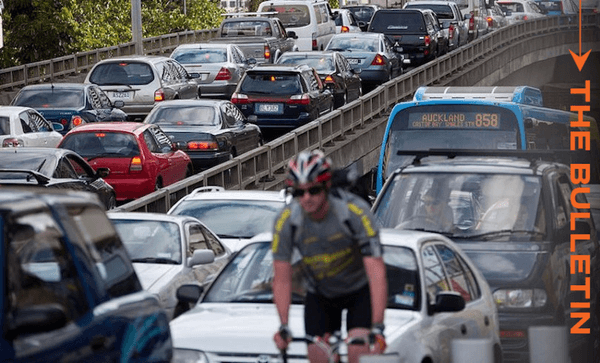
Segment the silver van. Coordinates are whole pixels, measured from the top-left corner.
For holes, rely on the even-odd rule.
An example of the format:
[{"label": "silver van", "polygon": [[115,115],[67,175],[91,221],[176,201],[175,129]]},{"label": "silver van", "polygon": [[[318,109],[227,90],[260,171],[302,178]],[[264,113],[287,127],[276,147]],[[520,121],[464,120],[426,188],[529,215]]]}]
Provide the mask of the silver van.
[{"label": "silver van", "polygon": [[257,11],[260,12],[274,13],[282,22],[286,30],[290,30],[295,32],[297,36],[296,45],[299,51],[324,50],[330,39],[336,32],[335,16],[326,0],[274,0],[261,2]]}]

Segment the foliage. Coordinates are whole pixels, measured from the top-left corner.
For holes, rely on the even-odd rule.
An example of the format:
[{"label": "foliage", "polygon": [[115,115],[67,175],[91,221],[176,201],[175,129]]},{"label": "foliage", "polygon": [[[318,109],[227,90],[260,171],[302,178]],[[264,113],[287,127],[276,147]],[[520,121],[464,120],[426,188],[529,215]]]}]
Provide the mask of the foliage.
[{"label": "foliage", "polygon": [[[49,59],[84,51],[130,42],[132,38],[131,29],[131,0],[12,0],[7,2],[2,16],[3,22],[4,46],[0,51],[0,64],[2,68]],[[152,37],[181,31],[216,28],[221,22],[221,11],[217,3],[209,0],[185,0],[185,15],[184,11],[184,0],[141,0],[142,26],[143,38]]]}]

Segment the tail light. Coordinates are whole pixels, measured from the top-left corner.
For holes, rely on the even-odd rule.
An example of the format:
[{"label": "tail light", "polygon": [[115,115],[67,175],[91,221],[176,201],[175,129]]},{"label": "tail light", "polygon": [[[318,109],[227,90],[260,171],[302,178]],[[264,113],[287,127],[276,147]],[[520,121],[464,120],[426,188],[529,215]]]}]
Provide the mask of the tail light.
[{"label": "tail light", "polygon": [[524,22],[525,21],[528,20],[528,16],[526,15],[524,16],[523,17]]},{"label": "tail light", "polygon": [[491,17],[487,17],[487,22],[489,27],[493,27],[493,18]]},{"label": "tail light", "polygon": [[341,33],[348,33],[349,31],[349,27],[347,26],[342,26],[341,29]]},{"label": "tail light", "polygon": [[450,24],[448,29],[449,35],[449,39],[452,40],[454,36],[454,25],[452,24]]},{"label": "tail light", "polygon": [[155,102],[159,102],[165,100],[165,98],[164,91],[161,89],[159,89],[154,92],[154,100]]},{"label": "tail light", "polygon": [[475,13],[471,12],[471,18],[469,20],[469,31],[474,31],[475,29],[475,23],[474,14]]},{"label": "tail light", "polygon": [[24,146],[24,144],[22,140],[17,138],[5,138],[2,143],[2,147],[20,147]]},{"label": "tail light", "polygon": [[335,81],[331,75],[328,75],[324,80],[323,82],[326,84],[335,84]]},{"label": "tail light", "polygon": [[215,78],[215,80],[230,80],[232,77],[232,75],[229,69],[224,67],[222,67],[219,71]]},{"label": "tail light", "polygon": [[63,126],[67,126],[68,124],[68,120],[64,118],[62,118],[61,120],[60,118],[60,122]]},{"label": "tail light", "polygon": [[268,45],[265,45],[264,48],[264,56],[265,60],[269,60],[271,56],[271,54],[270,49]]},{"label": "tail light", "polygon": [[429,46],[431,42],[431,40],[430,35],[429,37],[428,35],[424,37],[424,42],[425,46]]},{"label": "tail light", "polygon": [[132,158],[130,164],[129,171],[132,172],[142,171],[143,167],[142,166],[142,162],[140,157],[138,156],[136,156]]},{"label": "tail light", "polygon": [[250,101],[247,95],[238,93],[233,93],[232,95],[231,102],[235,104],[249,104],[250,102]]},{"label": "tail light", "polygon": [[305,94],[307,93],[300,95],[295,95],[291,96],[289,100],[288,99],[287,104],[292,104],[309,105],[310,103],[310,98],[309,94]]},{"label": "tail light", "polygon": [[372,62],[371,61],[371,65],[385,65],[386,63],[385,59],[379,54],[377,54],[374,58]]},{"label": "tail light", "polygon": [[216,141],[191,141],[189,142],[188,142],[187,146],[189,150],[218,150],[218,145]]},{"label": "tail light", "polygon": [[79,126],[83,124],[84,123],[83,119],[79,116],[72,116],[71,123],[73,128],[74,127]]},{"label": "tail light", "polygon": [[312,35],[312,50],[318,50],[318,45],[316,37],[316,35],[314,32]]}]

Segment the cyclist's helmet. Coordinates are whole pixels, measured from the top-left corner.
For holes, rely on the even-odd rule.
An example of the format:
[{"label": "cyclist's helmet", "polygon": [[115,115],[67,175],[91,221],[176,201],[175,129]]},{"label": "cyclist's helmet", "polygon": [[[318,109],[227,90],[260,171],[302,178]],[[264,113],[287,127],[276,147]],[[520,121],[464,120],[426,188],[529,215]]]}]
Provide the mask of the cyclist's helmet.
[{"label": "cyclist's helmet", "polygon": [[332,175],[331,168],[331,160],[325,156],[321,150],[314,150],[310,152],[303,151],[289,161],[288,168],[288,174],[286,182],[289,186],[314,182],[325,182],[331,180]]}]

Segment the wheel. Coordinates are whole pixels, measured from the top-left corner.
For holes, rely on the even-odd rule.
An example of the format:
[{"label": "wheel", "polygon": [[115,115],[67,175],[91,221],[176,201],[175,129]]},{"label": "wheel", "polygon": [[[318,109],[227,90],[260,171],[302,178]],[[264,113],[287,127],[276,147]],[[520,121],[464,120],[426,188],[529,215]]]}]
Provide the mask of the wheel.
[{"label": "wheel", "polygon": [[155,185],[154,190],[156,191],[162,188],[163,186],[163,185],[162,181],[160,177],[158,177],[155,182]]}]

